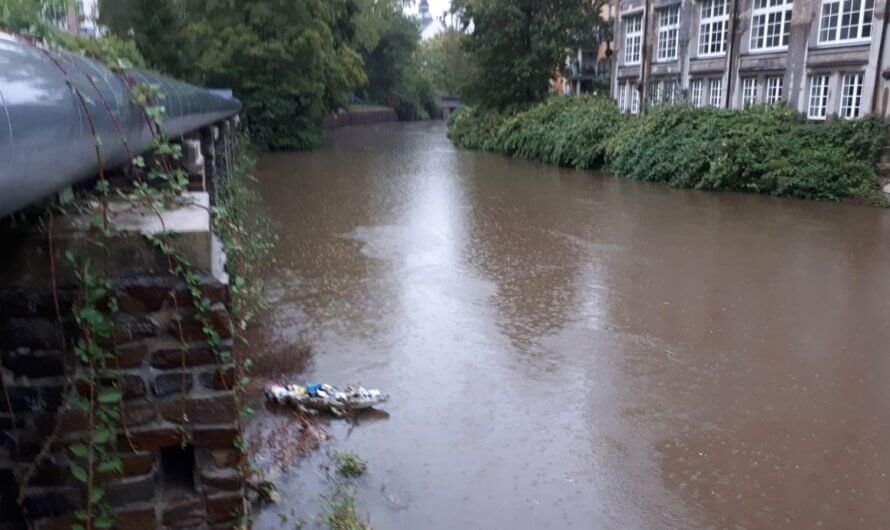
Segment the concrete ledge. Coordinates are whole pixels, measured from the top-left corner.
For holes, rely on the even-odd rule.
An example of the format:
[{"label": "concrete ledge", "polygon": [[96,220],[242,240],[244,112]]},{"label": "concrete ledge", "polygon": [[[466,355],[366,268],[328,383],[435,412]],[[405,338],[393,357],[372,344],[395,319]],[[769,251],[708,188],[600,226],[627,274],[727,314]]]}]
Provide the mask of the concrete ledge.
[{"label": "concrete ledge", "polygon": [[[165,275],[168,271],[167,258],[144,237],[170,231],[176,234],[170,241],[171,246],[198,272],[213,276],[223,281],[225,277],[221,245],[214,243],[210,226],[209,197],[206,192],[185,193],[183,205],[170,206],[159,214],[146,207],[134,208],[121,202],[111,203],[110,227],[119,233],[115,236],[107,239],[104,251],[95,244],[94,221],[83,216],[73,216],[55,219],[53,251],[58,281],[63,284],[73,280],[73,272],[67,265],[65,255],[69,250],[79,257],[91,257],[93,265],[110,279],[148,275]],[[0,283],[7,285],[17,284],[46,286],[51,278],[51,262],[46,234],[31,227],[20,230],[0,234],[0,242],[12,257],[0,267]]]}]

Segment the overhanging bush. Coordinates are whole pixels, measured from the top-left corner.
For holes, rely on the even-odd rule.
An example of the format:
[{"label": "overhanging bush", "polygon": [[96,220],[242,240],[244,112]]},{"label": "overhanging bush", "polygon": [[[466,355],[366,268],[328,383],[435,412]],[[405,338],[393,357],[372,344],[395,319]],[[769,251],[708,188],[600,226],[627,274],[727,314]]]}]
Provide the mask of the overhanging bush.
[{"label": "overhanging bush", "polygon": [[448,124],[448,137],[455,145],[469,149],[481,150],[500,151],[495,141],[498,126],[503,122],[503,117],[496,111],[479,109],[474,107],[462,107],[450,116]]},{"label": "overhanging bush", "polygon": [[743,110],[726,110],[676,105],[657,107],[645,116],[622,115],[609,98],[554,98],[525,110],[501,115],[472,108],[462,109],[449,121],[449,138],[460,147],[489,150],[537,161],[579,168],[604,167],[618,176],[700,189],[749,191],[823,200],[838,200],[850,197],[877,201],[880,195],[875,173],[875,165],[887,140],[886,125],[878,118],[872,117],[821,124],[806,123],[792,110],[780,105],[751,107]]},{"label": "overhanging bush", "polygon": [[587,169],[603,165],[604,140],[616,132],[620,124],[621,115],[611,101],[604,98],[581,97],[577,98],[554,98],[509,118],[499,126],[496,136],[497,143],[501,152],[519,157],[553,164]]}]

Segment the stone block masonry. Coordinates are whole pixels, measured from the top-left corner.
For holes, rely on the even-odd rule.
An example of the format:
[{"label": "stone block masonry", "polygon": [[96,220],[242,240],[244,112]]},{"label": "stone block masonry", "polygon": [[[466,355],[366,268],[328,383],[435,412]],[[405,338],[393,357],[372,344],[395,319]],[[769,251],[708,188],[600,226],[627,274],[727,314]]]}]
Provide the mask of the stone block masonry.
[{"label": "stone block masonry", "polygon": [[[55,219],[58,235],[53,250],[59,289],[51,290],[50,250],[45,232],[27,227],[5,232],[0,241],[6,256],[0,266],[0,530],[26,527],[25,519],[34,530],[66,529],[76,522],[74,512],[84,506],[84,490],[69,470],[71,445],[86,438],[89,427],[87,413],[66,406],[68,396],[89,390],[73,376],[83,367],[69,346],[80,337],[70,310],[78,294],[70,271],[65,271],[64,251],[88,252],[97,268],[105,263],[118,303],[113,344],[115,355],[111,365],[120,372],[107,378],[121,388],[122,406],[116,453],[121,459],[123,472],[106,478],[107,499],[117,512],[115,529],[230,528],[239,518],[245,486],[237,469],[243,458],[233,444],[240,433],[234,391],[234,366],[218,360],[195,313],[187,285],[169,273],[165,263],[143,235],[160,231],[158,220],[144,212],[129,212],[112,221],[126,233],[110,241],[107,259],[98,251],[89,249],[77,218]],[[192,176],[191,197],[199,206],[164,212],[163,229],[186,233],[173,242],[199,273],[201,294],[210,302],[209,322],[230,352],[233,345],[229,293],[224,266],[212,234],[208,206],[215,201],[215,178],[232,158],[230,148],[237,125],[229,120],[188,138],[188,169]]]}]

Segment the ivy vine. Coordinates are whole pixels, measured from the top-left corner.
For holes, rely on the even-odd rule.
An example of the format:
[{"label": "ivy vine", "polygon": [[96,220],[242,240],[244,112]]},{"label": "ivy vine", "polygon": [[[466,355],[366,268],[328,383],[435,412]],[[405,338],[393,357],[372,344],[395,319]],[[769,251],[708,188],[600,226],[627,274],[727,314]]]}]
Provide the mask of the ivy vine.
[{"label": "ivy vine", "polygon": [[[67,69],[76,68],[88,79],[114,126],[128,157],[133,179],[128,190],[116,190],[117,199],[133,209],[147,209],[158,217],[164,232],[144,237],[167,259],[168,273],[182,281],[192,299],[194,314],[215,356],[220,374],[230,369],[236,370],[232,388],[239,411],[238,420],[239,432],[244,432],[244,422],[253,412],[241,399],[246,386],[250,359],[238,359],[225,346],[210,318],[212,303],[202,291],[202,276],[169,244],[177,235],[165,229],[163,212],[173,207],[196,206],[186,196],[190,179],[181,165],[182,147],[172,142],[161,126],[165,115],[164,96],[157,87],[137,82],[125,72],[126,61],[118,57],[98,57],[127,84],[130,101],[140,108],[152,139],[146,150],[152,157],[134,156],[121,127],[91,75],[63,55],[52,55],[53,44],[22,36],[58,67],[87,117],[92,133],[100,176],[92,192],[73,206],[79,213],[97,213],[88,232],[94,248],[107,249],[108,239],[118,236],[110,220],[111,189],[105,177],[99,137],[88,104],[93,100],[74,83]],[[67,407],[85,414],[88,427],[86,439],[70,446],[72,476],[84,486],[86,493],[83,509],[77,510],[73,530],[111,529],[116,515],[106,496],[107,480],[122,473],[122,461],[114,455],[119,438],[118,425],[129,435],[122,414],[121,372],[117,364],[114,315],[118,309],[114,286],[107,274],[107,254],[101,253],[105,261],[97,267],[90,259],[67,252],[66,263],[77,279],[77,297],[71,309],[80,336],[70,348],[81,364],[77,370],[66,367],[67,387],[77,389],[68,393]],[[269,252],[274,241],[262,223],[246,215],[244,192],[239,189],[251,163],[243,137],[236,141],[226,172],[220,176],[222,192],[219,204],[209,209],[215,231],[228,255],[235,344],[247,344],[242,332],[263,307],[262,284],[254,275],[257,262]],[[26,514],[23,498],[27,485],[58,434],[58,423],[20,483],[19,503]],[[184,377],[189,346],[184,337],[176,286],[170,290],[182,353],[182,372]],[[246,485],[257,470],[250,468],[245,457],[238,468]],[[241,524],[250,524],[250,504],[244,494]],[[245,456],[249,451],[247,443],[240,436],[233,445]],[[55,277],[56,263],[52,261],[54,299],[58,309],[58,290]],[[183,383],[182,401],[183,429],[188,421],[185,407],[186,391]],[[47,235],[52,247],[52,212]],[[62,330],[62,313],[57,310],[58,327]],[[261,230],[260,237],[251,230]]]}]

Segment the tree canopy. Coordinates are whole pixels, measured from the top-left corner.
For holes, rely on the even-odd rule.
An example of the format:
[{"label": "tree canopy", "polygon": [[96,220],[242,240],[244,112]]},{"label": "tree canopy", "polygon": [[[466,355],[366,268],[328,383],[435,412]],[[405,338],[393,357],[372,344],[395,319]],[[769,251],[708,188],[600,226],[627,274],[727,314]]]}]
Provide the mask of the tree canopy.
[{"label": "tree canopy", "polygon": [[132,37],[152,68],[198,84],[230,87],[244,103],[253,136],[260,145],[276,149],[311,148],[321,140],[320,124],[324,117],[346,104],[348,94],[358,93],[370,102],[385,104],[394,103],[402,118],[419,119],[434,111],[432,88],[420,71],[417,54],[420,37],[414,18],[404,13],[409,0],[102,0],[102,20],[115,35]]},{"label": "tree canopy", "polygon": [[452,95],[464,97],[469,81],[475,74],[474,69],[464,45],[464,40],[468,38],[465,33],[454,27],[449,27],[442,32],[421,43],[421,57],[424,68],[427,72],[434,87]]},{"label": "tree canopy", "polygon": [[194,42],[198,52],[190,78],[202,84],[231,87],[244,102],[254,137],[262,145],[277,149],[310,148],[321,140],[319,125],[326,114],[346,103],[346,95],[365,81],[361,58],[344,39],[349,37],[347,0],[238,0],[234,1],[196,0],[191,9],[192,22],[187,26],[188,38]]},{"label": "tree canopy", "polygon": [[151,68],[201,85],[231,88],[244,104],[252,135],[260,146],[275,149],[307,149],[321,141],[321,123],[324,117],[347,102],[347,95],[366,82],[362,59],[353,46],[363,5],[373,0],[101,0],[100,9],[102,20],[115,35],[133,38]]},{"label": "tree canopy", "polygon": [[[467,54],[460,49],[461,36],[456,32],[421,47],[419,28],[414,16],[406,12],[412,0],[100,0],[100,23],[109,28],[110,36],[96,40],[59,35],[56,40],[69,39],[73,49],[101,54],[106,47],[114,45],[114,56],[124,55],[132,62],[203,86],[231,88],[244,104],[251,134],[260,146],[273,149],[303,149],[315,146],[322,140],[321,125],[326,116],[348,104],[348,95],[357,94],[370,103],[392,105],[402,119],[425,119],[437,113],[433,87],[454,92],[465,84],[451,78],[466,78]],[[48,4],[71,0],[0,0],[0,22],[25,32]]]},{"label": "tree canopy", "polygon": [[543,99],[549,90],[549,82],[563,66],[568,48],[582,41],[588,41],[593,30],[597,6],[589,0],[453,0],[452,9],[459,16],[468,34],[464,45],[476,70],[466,89],[468,99],[485,107],[500,108],[531,103]]}]

